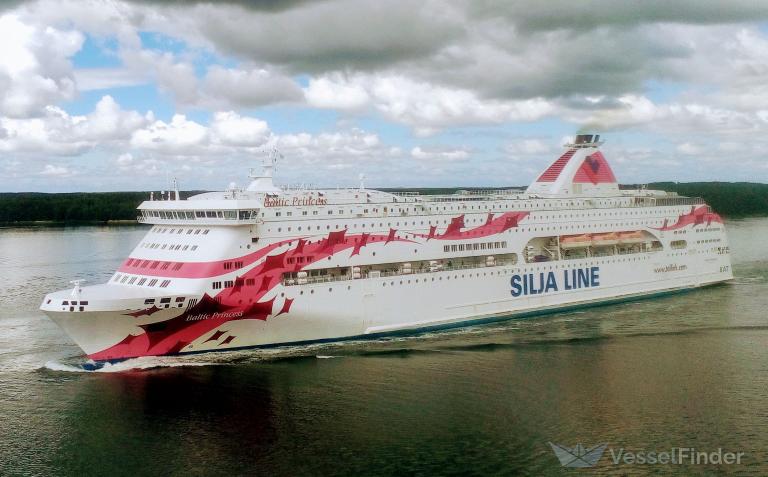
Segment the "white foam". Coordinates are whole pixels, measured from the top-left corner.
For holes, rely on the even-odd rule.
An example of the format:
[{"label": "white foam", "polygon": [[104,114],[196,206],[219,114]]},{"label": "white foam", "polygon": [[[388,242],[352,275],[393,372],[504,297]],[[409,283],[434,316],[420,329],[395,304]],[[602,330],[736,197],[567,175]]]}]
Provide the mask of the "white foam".
[{"label": "white foam", "polygon": [[110,373],[123,372],[135,370],[145,370],[157,368],[191,366],[209,366],[219,364],[215,362],[205,361],[191,357],[139,357],[115,363],[109,363],[97,364],[92,361],[87,361],[80,365],[76,365],[68,364],[57,361],[50,361],[45,364],[44,368],[54,371],[61,372],[72,372],[87,373],[91,372],[106,373]]},{"label": "white foam", "polygon": [[88,372],[84,368],[69,365],[55,361],[48,361],[44,366],[44,368],[54,371],[65,372]]}]

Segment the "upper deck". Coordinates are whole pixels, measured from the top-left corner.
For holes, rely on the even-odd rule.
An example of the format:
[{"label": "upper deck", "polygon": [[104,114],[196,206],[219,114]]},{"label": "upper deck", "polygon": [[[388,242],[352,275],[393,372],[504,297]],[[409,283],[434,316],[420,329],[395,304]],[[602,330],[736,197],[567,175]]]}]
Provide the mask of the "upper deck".
[{"label": "upper deck", "polygon": [[508,189],[461,190],[451,194],[422,195],[417,192],[388,192],[364,188],[362,182],[359,188],[329,189],[276,187],[271,179],[275,156],[265,163],[261,173],[251,173],[252,183],[245,189],[231,188],[227,191],[203,193],[181,201],[177,191],[173,199],[144,201],[140,206],[139,222],[153,224],[208,225],[222,225],[229,226],[258,224],[268,221],[285,221],[328,218],[366,218],[399,216],[455,214],[457,210],[476,211],[513,210],[558,210],[695,205],[704,204],[703,199],[683,197],[663,191],[641,189],[621,190],[607,162],[597,148],[602,144],[597,135],[578,135],[573,144],[566,144],[566,151],[557,159],[524,191]]},{"label": "upper deck", "polygon": [[534,194],[488,190],[441,195],[422,195],[415,193],[392,193],[374,190],[338,189],[319,189],[310,191],[286,191],[273,197],[261,198],[238,196],[231,197],[228,192],[208,193],[185,200],[155,200],[143,202],[139,207],[138,222],[147,224],[216,225],[228,226],[258,224],[265,221],[314,219],[331,216],[335,218],[352,218],[455,214],[457,207],[466,211],[495,210],[561,210],[615,208],[628,208],[704,204],[703,200],[660,191],[639,189],[622,191],[620,196],[544,197]]}]

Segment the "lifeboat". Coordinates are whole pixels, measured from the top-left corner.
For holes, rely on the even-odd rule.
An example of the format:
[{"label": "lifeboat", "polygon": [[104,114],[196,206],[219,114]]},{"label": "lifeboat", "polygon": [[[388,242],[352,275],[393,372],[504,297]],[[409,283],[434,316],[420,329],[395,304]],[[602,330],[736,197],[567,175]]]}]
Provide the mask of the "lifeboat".
[{"label": "lifeboat", "polygon": [[624,244],[635,244],[645,242],[647,239],[645,235],[642,231],[629,231],[627,232],[620,232],[620,242]]},{"label": "lifeboat", "polygon": [[615,245],[619,243],[619,234],[615,232],[611,232],[609,233],[593,234],[592,238],[594,246],[610,246]]},{"label": "lifeboat", "polygon": [[592,238],[590,234],[580,234],[582,235],[564,236],[560,237],[560,247],[564,249],[581,248],[588,247],[592,245]]}]

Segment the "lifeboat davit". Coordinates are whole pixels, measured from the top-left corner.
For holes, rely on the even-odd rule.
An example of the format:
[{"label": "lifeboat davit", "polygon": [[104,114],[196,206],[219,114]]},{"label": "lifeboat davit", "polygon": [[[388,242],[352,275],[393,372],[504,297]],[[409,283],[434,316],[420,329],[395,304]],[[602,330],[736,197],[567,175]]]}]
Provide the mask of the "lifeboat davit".
[{"label": "lifeboat davit", "polygon": [[582,235],[564,236],[560,237],[560,247],[564,249],[581,248],[588,247],[592,245],[592,238],[590,234],[580,234]]}]

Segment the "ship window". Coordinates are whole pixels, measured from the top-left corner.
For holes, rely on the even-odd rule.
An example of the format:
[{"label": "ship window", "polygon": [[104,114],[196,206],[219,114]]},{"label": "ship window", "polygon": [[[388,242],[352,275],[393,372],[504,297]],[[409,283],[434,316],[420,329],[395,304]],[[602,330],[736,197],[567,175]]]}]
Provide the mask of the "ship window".
[{"label": "ship window", "polygon": [[177,297],[175,300],[176,303],[183,302],[185,299],[185,297]]},{"label": "ship window", "polygon": [[192,252],[193,251],[197,249],[198,247],[199,246],[195,245],[191,247]]},{"label": "ship window", "polygon": [[671,248],[676,249],[681,249],[686,248],[687,244],[688,243],[684,240],[675,240],[677,241],[672,241],[670,244]]},{"label": "ship window", "polygon": [[153,287],[157,282],[159,280],[155,279],[152,279],[148,284],[149,287]]},{"label": "ship window", "polygon": [[147,280],[146,278],[142,278],[137,284],[139,286],[143,285],[146,281]]},{"label": "ship window", "polygon": [[155,299],[153,298],[147,298],[149,299],[145,299],[144,304],[146,305],[150,304],[154,304],[155,303]]},{"label": "ship window", "polygon": [[205,229],[202,233],[204,234],[202,235],[207,235],[209,233],[209,229]]},{"label": "ship window", "polygon": [[224,282],[224,287],[227,288],[232,287],[234,283],[232,280],[228,280]]},{"label": "ship window", "polygon": [[215,289],[220,289],[221,287],[221,282],[219,281],[217,281],[212,283],[212,288]]}]

